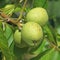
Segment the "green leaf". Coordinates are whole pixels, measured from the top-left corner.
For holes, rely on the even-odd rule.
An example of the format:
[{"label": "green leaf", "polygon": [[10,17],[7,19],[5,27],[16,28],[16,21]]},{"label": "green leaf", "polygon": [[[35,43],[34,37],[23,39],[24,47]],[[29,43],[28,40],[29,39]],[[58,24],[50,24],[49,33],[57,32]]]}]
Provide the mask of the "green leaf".
[{"label": "green leaf", "polygon": [[59,58],[60,54],[60,53],[57,49],[56,51],[55,48],[48,50],[40,54],[36,57],[30,60],[60,60],[60,56]]},{"label": "green leaf", "polygon": [[20,7],[16,7],[14,11],[15,12],[20,12],[21,10],[21,8]]},{"label": "green leaf", "polygon": [[40,59],[38,60],[60,60],[60,56],[59,58],[60,54],[60,52],[56,50],[54,48],[51,50]]},{"label": "green leaf", "polygon": [[38,60],[51,50],[52,49],[48,49],[44,51],[40,53],[40,54],[30,60]]},{"label": "green leaf", "polygon": [[46,39],[46,37],[37,48],[36,46],[34,50],[34,48],[32,48],[31,53],[32,56],[33,54],[32,59],[32,60],[36,60],[40,58],[41,56],[42,55],[43,55],[48,51],[50,50],[49,44]]},{"label": "green leaf", "polygon": [[14,42],[12,42],[9,48],[12,54],[14,55]]},{"label": "green leaf", "polygon": [[46,25],[45,25],[44,29],[46,32],[48,40],[53,43],[56,44],[56,37],[54,32],[55,32],[52,28],[51,30],[51,26],[48,24]]},{"label": "green leaf", "polygon": [[34,2],[33,6],[36,7],[45,7],[47,3],[46,4],[47,0],[34,0]]},{"label": "green leaf", "polygon": [[57,32],[57,43],[60,48],[60,25],[58,24],[56,28]]},{"label": "green leaf", "polygon": [[47,42],[47,41],[48,40],[44,39],[40,46],[36,49],[34,50],[33,54],[36,54],[37,55],[46,50],[45,46]]},{"label": "green leaf", "polygon": [[57,34],[59,34],[60,36],[60,25],[55,29],[57,30]]},{"label": "green leaf", "polygon": [[2,30],[0,26],[0,48],[3,54],[6,58],[6,60],[10,59],[8,60],[14,60],[14,56],[10,51],[9,47],[8,46],[8,41],[4,35],[3,31]]},{"label": "green leaf", "polygon": [[10,46],[13,41],[13,32],[9,25],[7,24],[6,23],[5,28],[4,34],[8,41],[8,46]]},{"label": "green leaf", "polygon": [[5,14],[10,15],[14,12],[15,5],[12,4],[8,4],[2,9]]}]

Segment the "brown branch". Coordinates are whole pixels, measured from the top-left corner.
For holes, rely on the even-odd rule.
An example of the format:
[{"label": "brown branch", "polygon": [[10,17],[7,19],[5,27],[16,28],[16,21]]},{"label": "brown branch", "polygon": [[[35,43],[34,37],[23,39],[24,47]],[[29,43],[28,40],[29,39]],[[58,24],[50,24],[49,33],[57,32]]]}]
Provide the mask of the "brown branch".
[{"label": "brown branch", "polygon": [[6,23],[7,22],[10,22],[16,25],[20,28],[22,25],[19,21],[18,23],[17,21],[12,19],[4,13],[2,12],[0,12],[0,16],[4,18],[5,18]]}]

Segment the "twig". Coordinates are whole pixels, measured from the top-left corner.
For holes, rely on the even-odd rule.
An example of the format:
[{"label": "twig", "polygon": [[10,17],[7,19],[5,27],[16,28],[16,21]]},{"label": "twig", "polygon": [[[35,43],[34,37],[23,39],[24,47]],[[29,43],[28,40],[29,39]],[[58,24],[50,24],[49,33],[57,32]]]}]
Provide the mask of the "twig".
[{"label": "twig", "polygon": [[23,13],[27,2],[27,0],[25,0],[24,4],[20,13],[20,15],[17,20],[18,22],[22,17]]},{"label": "twig", "polygon": [[52,48],[53,46],[56,50],[60,51],[60,48],[57,47],[59,46],[57,46],[49,40],[47,39],[46,39],[51,45]]}]

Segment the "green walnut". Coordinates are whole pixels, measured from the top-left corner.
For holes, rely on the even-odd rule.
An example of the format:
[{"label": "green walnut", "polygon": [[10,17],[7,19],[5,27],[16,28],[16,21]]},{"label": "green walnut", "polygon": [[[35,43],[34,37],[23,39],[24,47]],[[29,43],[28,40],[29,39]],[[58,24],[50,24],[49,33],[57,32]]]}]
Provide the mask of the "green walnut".
[{"label": "green walnut", "polygon": [[21,31],[22,40],[23,40],[30,46],[38,45],[38,41],[39,43],[43,37],[43,33],[42,29],[40,25],[34,22],[27,22],[27,23],[23,25],[23,27]]},{"label": "green walnut", "polygon": [[28,47],[27,46],[27,45],[21,38],[21,32],[18,30],[16,30],[14,34],[14,41],[16,46],[20,48]]},{"label": "green walnut", "polygon": [[44,8],[40,7],[37,7],[32,9],[27,13],[26,18],[25,22],[26,20],[26,22],[30,21],[38,23],[42,26],[45,25],[48,20],[48,16],[47,12]]},{"label": "green walnut", "polygon": [[18,31],[20,30],[16,30],[14,34],[14,42],[18,45],[22,44],[21,43],[21,32]]}]

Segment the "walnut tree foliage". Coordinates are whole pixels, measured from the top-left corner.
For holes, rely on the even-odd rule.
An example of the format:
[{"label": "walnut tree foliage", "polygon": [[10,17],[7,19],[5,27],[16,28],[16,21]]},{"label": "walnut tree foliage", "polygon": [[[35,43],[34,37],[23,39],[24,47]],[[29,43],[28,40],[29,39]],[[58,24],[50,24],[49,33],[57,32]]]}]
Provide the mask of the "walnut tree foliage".
[{"label": "walnut tree foliage", "polygon": [[[54,0],[56,1],[52,1],[48,0],[50,1],[44,0],[0,0],[0,60],[60,60],[60,22],[59,18],[60,20],[59,16],[60,18],[59,13],[59,7],[60,1],[58,0],[59,1]],[[14,36],[15,30],[19,29],[20,32],[22,28],[21,27],[23,23],[24,25],[25,21],[23,21],[27,18],[25,18],[27,13],[32,9],[36,7],[41,7],[46,9],[48,13],[49,19],[49,20],[46,24],[46,25],[42,27],[44,36],[43,37],[42,41],[40,43],[37,47],[33,46],[35,47],[28,47],[20,48],[16,46],[14,40]],[[10,7],[8,6],[6,5],[10,5]],[[19,21],[18,23],[16,22]],[[22,46],[25,44],[21,45]]]}]

